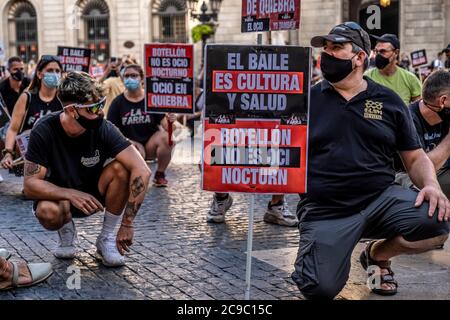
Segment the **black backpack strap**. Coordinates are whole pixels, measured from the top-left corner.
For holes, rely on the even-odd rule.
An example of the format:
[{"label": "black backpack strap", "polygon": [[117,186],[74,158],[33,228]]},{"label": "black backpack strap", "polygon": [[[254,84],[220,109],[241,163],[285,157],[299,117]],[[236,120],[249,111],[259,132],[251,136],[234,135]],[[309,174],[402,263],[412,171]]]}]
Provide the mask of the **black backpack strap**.
[{"label": "black backpack strap", "polygon": [[31,101],[31,97],[32,99],[31,93],[29,91],[25,91],[25,92],[27,95],[26,107],[24,117],[22,121],[21,127],[20,128],[19,133],[23,133],[22,132],[25,122],[26,118],[29,108]]}]

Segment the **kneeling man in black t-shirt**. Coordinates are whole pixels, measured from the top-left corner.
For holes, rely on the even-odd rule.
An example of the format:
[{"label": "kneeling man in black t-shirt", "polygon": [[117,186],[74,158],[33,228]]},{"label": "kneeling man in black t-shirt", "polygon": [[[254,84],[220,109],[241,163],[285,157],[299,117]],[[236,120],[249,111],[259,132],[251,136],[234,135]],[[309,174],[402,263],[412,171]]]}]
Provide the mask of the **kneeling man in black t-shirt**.
[{"label": "kneeling man in black t-shirt", "polygon": [[[97,253],[105,266],[120,266],[124,264],[124,255],[133,241],[133,221],[144,199],[151,172],[138,152],[113,124],[103,119],[104,114],[102,110],[105,101],[100,85],[86,73],[72,72],[61,82],[58,95],[64,107],[64,111],[53,113],[42,119],[32,130],[26,156],[24,190],[27,196],[36,200],[33,207],[35,215],[47,230],[58,230],[59,244],[54,253],[56,257],[69,259],[74,257],[76,252],[75,243],[77,236],[72,217],[85,217],[95,213],[105,211],[102,231],[97,240]],[[124,210],[124,214],[116,237],[115,230]]]}]

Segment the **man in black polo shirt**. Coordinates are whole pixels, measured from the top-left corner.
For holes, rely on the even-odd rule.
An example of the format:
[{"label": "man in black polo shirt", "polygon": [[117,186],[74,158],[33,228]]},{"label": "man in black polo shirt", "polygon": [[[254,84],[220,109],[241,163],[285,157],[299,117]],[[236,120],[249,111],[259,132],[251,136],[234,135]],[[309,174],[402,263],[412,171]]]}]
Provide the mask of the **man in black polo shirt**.
[{"label": "man in black polo shirt", "polygon": [[20,95],[30,83],[29,79],[25,77],[24,68],[24,63],[20,57],[11,57],[7,63],[7,68],[10,75],[9,77],[0,82],[0,93],[2,96],[5,103],[10,116],[12,116],[13,110],[16,103]]},{"label": "man in black polo shirt", "polygon": [[[450,197],[450,142],[449,128],[450,114],[450,73],[446,71],[441,70],[433,73],[428,77],[424,83],[422,94],[423,99],[410,105],[410,108],[414,122],[422,147],[425,151],[432,162],[437,172],[438,181],[445,195]],[[396,175],[396,181],[406,187],[412,187],[413,185],[407,173],[401,172]]]},{"label": "man in black polo shirt", "polygon": [[[336,26],[328,35],[312,38],[311,45],[324,48],[321,57],[321,67],[325,80],[312,88],[309,127],[309,146],[308,189],[298,207],[300,236],[299,251],[292,277],[306,298],[333,298],[342,290],[349,276],[351,255],[355,246],[362,238],[387,239],[370,242],[360,257],[361,264],[367,270],[373,292],[384,295],[391,295],[397,293],[397,283],[390,268],[390,259],[397,255],[423,252],[437,247],[447,240],[449,231],[448,220],[450,213],[450,203],[440,189],[432,163],[421,148],[408,110],[399,96],[389,89],[378,84],[363,76],[370,51],[370,40],[368,35],[357,23],[350,22]],[[419,193],[394,184],[395,173],[392,167],[393,156],[398,150],[412,179],[422,189]]]}]

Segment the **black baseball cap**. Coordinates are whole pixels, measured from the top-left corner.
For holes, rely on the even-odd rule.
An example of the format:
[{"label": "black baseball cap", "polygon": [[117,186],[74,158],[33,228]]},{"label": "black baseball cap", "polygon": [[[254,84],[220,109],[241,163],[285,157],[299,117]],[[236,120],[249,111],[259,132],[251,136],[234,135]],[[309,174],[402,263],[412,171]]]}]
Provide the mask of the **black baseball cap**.
[{"label": "black baseball cap", "polygon": [[445,53],[450,51],[450,44],[448,44],[448,45],[444,50],[443,48],[442,53]]},{"label": "black baseball cap", "polygon": [[367,32],[361,28],[361,26],[355,22],[346,22],[336,26],[330,31],[328,35],[316,36],[311,39],[311,45],[314,47],[323,47],[326,41],[330,41],[336,43],[345,43],[349,42],[353,43],[365,51],[369,56],[371,51],[371,45],[370,38]]},{"label": "black baseball cap", "polygon": [[387,43],[391,43],[394,47],[394,49],[400,49],[400,42],[397,36],[393,34],[385,34],[381,36],[371,35],[373,38],[377,40],[377,44],[378,42]]}]

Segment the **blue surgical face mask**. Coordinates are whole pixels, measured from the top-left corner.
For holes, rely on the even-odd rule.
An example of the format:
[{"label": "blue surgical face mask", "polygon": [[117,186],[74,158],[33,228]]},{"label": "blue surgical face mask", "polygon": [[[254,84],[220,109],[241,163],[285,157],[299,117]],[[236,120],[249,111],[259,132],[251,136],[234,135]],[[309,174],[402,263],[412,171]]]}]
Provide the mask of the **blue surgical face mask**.
[{"label": "blue surgical face mask", "polygon": [[126,78],[124,82],[124,84],[127,90],[134,91],[140,88],[140,79]]},{"label": "blue surgical face mask", "polygon": [[45,85],[49,88],[56,88],[59,86],[61,78],[60,74],[47,72],[48,73],[44,73],[43,81]]}]

